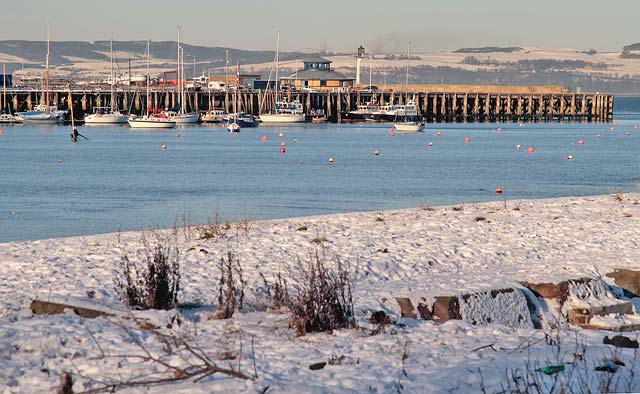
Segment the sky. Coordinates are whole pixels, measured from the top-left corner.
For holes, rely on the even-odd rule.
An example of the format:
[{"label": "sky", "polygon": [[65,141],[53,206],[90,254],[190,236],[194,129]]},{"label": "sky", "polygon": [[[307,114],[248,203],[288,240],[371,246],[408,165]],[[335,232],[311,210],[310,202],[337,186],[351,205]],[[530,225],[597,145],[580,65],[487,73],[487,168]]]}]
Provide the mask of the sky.
[{"label": "sky", "polygon": [[50,22],[52,41],[134,40],[150,38],[154,41],[177,40],[177,25],[182,25],[183,41],[192,44],[247,49],[275,49],[277,31],[281,32],[280,48],[284,51],[354,51],[361,43],[370,53],[405,52],[408,41],[415,52],[435,52],[468,47],[493,46],[520,46],[524,47],[594,49],[600,52],[620,51],[623,46],[640,41],[637,19],[640,14],[640,0],[407,0],[287,0],[271,1],[249,0],[222,1],[210,0],[111,0],[107,1],[85,0],[22,0],[4,8],[0,17],[0,39],[46,40],[46,22]]}]

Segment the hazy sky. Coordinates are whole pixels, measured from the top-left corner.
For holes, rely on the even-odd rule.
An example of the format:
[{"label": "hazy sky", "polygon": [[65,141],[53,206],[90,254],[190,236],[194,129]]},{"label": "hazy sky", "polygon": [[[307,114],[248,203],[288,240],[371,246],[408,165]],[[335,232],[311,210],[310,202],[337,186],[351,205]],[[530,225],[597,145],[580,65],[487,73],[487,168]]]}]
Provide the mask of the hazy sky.
[{"label": "hazy sky", "polygon": [[270,1],[248,0],[223,1],[209,0],[104,0],[23,0],[4,5],[0,20],[0,39],[46,40],[46,19],[51,23],[52,41],[70,40],[91,41],[112,38],[119,40],[135,40],[150,37],[153,41],[176,40],[178,23],[182,26],[184,39],[187,43],[247,49],[275,49],[276,31],[281,30],[281,50],[352,50],[362,43],[371,52],[403,52],[409,40],[416,51],[454,50],[460,47],[501,46],[568,47],[579,49],[594,48],[599,51],[619,51],[623,45],[640,42],[640,0],[628,0],[384,0],[290,0]]}]

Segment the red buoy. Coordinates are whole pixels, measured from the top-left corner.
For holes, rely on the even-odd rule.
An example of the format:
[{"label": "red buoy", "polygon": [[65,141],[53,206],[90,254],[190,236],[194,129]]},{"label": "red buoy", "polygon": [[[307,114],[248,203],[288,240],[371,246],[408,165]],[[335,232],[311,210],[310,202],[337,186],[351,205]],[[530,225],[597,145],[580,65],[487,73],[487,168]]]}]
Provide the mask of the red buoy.
[{"label": "red buoy", "polygon": [[58,159],[57,162],[59,164],[63,163],[62,162],[62,160]]},{"label": "red buoy", "polygon": [[502,194],[503,191],[502,188],[498,187],[497,189],[496,187],[496,193],[498,194]]},{"label": "red buoy", "polygon": [[442,132],[440,131],[438,131],[437,134],[437,136],[442,136]]},{"label": "red buoy", "polygon": [[285,148],[283,145],[280,149],[280,153],[285,153]]},{"label": "red buoy", "polygon": [[432,147],[433,145],[433,143],[432,142],[428,142],[427,146]]},{"label": "red buoy", "polygon": [[528,153],[534,153],[534,151],[535,151],[533,147],[529,147],[528,149]]},{"label": "red buoy", "polygon": [[3,131],[1,128],[0,130],[0,135],[4,134],[3,133]]},{"label": "red buoy", "polygon": [[471,137],[465,137],[464,141],[465,143],[469,143],[471,141],[470,138]]},{"label": "red buoy", "polygon": [[378,150],[374,150],[373,154],[376,156],[380,155],[379,154],[379,151]]},{"label": "red buoy", "polygon": [[583,141],[582,139],[578,141],[578,144],[583,145],[584,143],[584,139]]},{"label": "red buoy", "polygon": [[502,132],[502,128],[500,127],[496,130],[498,130],[498,132]]},{"label": "red buoy", "polygon": [[267,135],[263,135],[261,139],[263,140],[261,141],[267,141],[268,139]]}]

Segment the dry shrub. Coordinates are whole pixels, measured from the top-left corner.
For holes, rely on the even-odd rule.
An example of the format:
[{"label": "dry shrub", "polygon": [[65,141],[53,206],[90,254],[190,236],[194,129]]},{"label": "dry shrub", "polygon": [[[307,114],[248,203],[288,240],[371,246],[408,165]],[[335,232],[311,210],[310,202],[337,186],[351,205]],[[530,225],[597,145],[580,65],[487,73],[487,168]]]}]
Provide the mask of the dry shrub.
[{"label": "dry shrub", "polygon": [[227,221],[223,223],[221,220],[218,207],[216,208],[213,218],[209,218],[206,224],[198,226],[196,228],[198,235],[198,239],[221,239],[226,237],[228,232],[231,228],[231,224]]},{"label": "dry shrub", "polygon": [[283,278],[281,273],[278,273],[273,284],[268,283],[265,278],[264,280],[267,288],[267,297],[270,304],[272,308],[278,309],[282,307],[287,307],[291,305],[291,298],[289,292],[288,286],[286,280]]},{"label": "dry shrub", "polygon": [[298,264],[302,277],[296,292],[289,304],[292,314],[290,325],[295,328],[298,335],[303,335],[307,333],[331,331],[335,329],[355,327],[354,310],[352,293],[353,281],[348,264],[344,264],[337,256],[335,262],[335,269],[328,267],[325,263],[324,253],[321,257],[316,251],[307,261],[303,262],[299,260]]},{"label": "dry shrub", "polygon": [[242,268],[239,259],[229,252],[226,259],[222,257],[219,263],[220,277],[218,291],[218,307],[214,315],[215,318],[222,319],[227,319],[232,317],[237,307],[242,309],[244,300],[244,285]]},{"label": "dry shrub", "polygon": [[156,242],[154,246],[150,245],[144,233],[142,239],[145,249],[145,260],[142,264],[130,260],[126,253],[122,255],[114,281],[116,291],[129,306],[141,309],[161,309],[168,310],[174,308],[177,303],[177,294],[179,290],[180,280],[179,252],[175,238],[175,232],[173,239],[166,239],[155,233]]}]

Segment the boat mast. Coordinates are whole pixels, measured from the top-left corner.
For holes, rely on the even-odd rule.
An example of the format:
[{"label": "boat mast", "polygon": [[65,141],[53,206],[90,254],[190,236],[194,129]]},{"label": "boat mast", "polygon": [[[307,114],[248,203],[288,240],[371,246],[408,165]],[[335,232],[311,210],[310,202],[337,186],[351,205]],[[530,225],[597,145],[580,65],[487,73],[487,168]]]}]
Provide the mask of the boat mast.
[{"label": "boat mast", "polygon": [[45,106],[46,110],[49,110],[49,103],[50,105],[49,96],[49,69],[50,47],[50,26],[51,25],[47,24],[47,52],[46,56],[45,75]]},{"label": "boat mast", "polygon": [[110,65],[110,74],[111,78],[110,83],[111,108],[111,112],[115,112],[114,103],[114,83],[115,83],[114,79],[113,58],[113,39],[111,39],[110,42],[110,58],[111,56]]},{"label": "boat mast", "polygon": [[276,103],[278,100],[280,91],[279,86],[279,49],[280,31],[278,31],[277,34],[276,56],[276,68],[275,83],[276,99]]},{"label": "boat mast", "polygon": [[6,65],[7,64],[3,63],[3,102],[5,106],[9,109],[9,106],[7,102],[6,101]]},{"label": "boat mast", "polygon": [[146,113],[147,117],[149,115],[150,95],[149,87],[150,83],[150,41],[151,40],[147,39],[147,63],[146,94],[147,98],[146,99]]},{"label": "boat mast", "polygon": [[178,87],[180,96],[179,101],[179,113],[183,113],[182,107],[183,93],[182,83],[181,66],[181,28],[178,24],[178,31],[177,54],[177,71]]},{"label": "boat mast", "polygon": [[[182,84],[181,95],[181,99],[180,114],[184,114],[186,111],[184,103],[186,103],[187,102],[186,97],[185,87],[186,79],[184,81],[181,79]],[[182,78],[186,77],[185,76],[184,65],[184,48],[181,48],[181,60],[182,64],[181,73]]]},{"label": "boat mast", "polygon": [[406,72],[405,91],[405,107],[406,107],[408,96],[408,88],[409,72],[409,68],[410,48],[410,41],[408,44],[407,59]]}]

